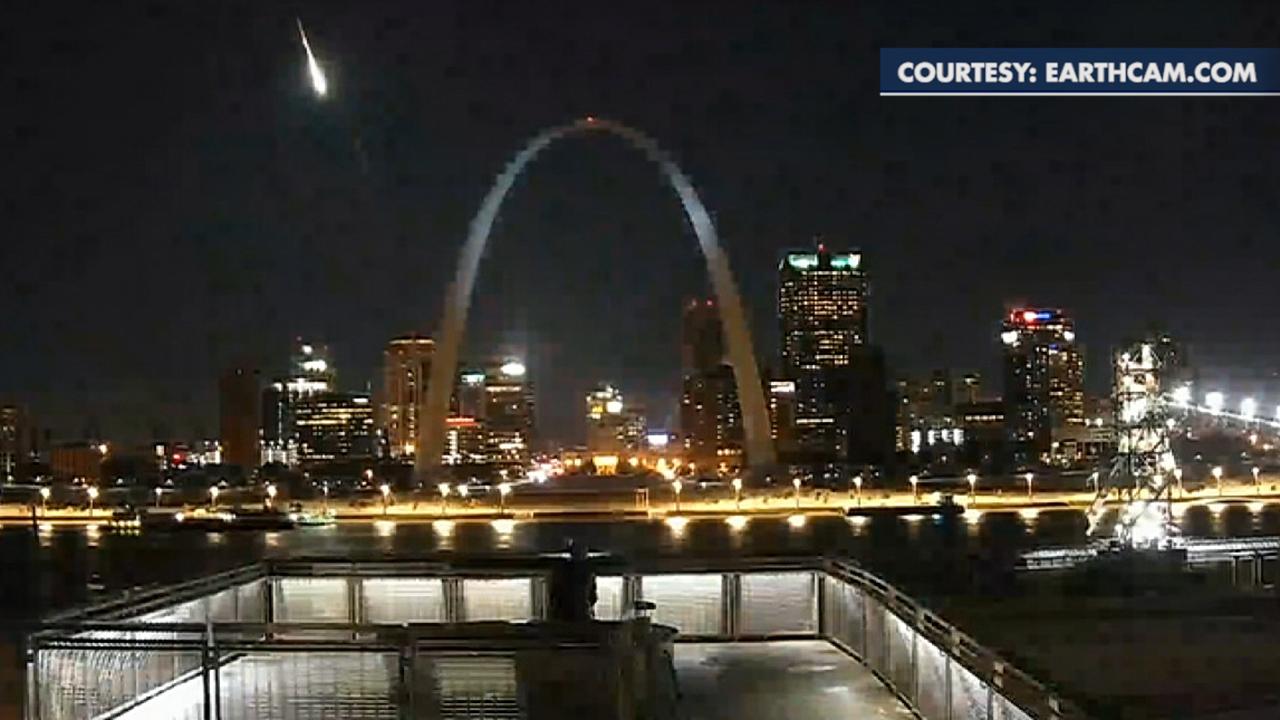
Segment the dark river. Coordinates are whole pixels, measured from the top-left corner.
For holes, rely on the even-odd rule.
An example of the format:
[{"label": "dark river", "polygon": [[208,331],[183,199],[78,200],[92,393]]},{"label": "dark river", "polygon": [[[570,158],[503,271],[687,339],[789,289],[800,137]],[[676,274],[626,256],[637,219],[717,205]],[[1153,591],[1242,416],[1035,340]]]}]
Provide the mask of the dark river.
[{"label": "dark river", "polygon": [[[568,539],[627,558],[679,555],[702,557],[732,556],[835,555],[850,557],[919,597],[978,592],[1010,575],[1019,552],[1030,547],[1084,543],[1087,527],[1082,512],[1050,509],[1033,515],[988,512],[979,518],[873,518],[860,524],[835,516],[812,516],[801,526],[782,518],[754,518],[738,529],[717,518],[692,519],[679,531],[660,520],[597,522],[516,522],[512,528],[483,521],[459,521],[447,530],[429,523],[351,523],[325,528],[302,528],[283,532],[171,533],[119,533],[106,529],[68,528],[37,532],[11,524],[0,530],[0,559],[3,563],[0,610],[8,621],[30,619],[62,607],[91,600],[94,593],[189,578],[268,557],[324,556],[358,558],[407,557],[446,552],[465,554],[530,553],[562,549]],[[1218,509],[1192,508],[1181,518],[1183,533],[1192,536],[1280,535],[1280,504],[1259,508],[1241,504]]]}]

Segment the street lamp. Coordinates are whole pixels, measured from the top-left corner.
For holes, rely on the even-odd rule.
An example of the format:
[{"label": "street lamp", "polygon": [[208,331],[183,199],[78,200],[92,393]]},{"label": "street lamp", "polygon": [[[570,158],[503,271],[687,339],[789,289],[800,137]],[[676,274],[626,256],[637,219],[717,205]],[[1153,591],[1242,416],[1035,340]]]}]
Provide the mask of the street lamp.
[{"label": "street lamp", "polygon": [[1098,471],[1094,471],[1090,476],[1090,480],[1093,484],[1095,494],[1099,492],[1099,477],[1100,475]]},{"label": "street lamp", "polygon": [[1192,387],[1188,384],[1184,384],[1174,389],[1172,395],[1174,403],[1178,405],[1187,406],[1191,404],[1192,398]]},{"label": "street lamp", "polygon": [[92,517],[94,510],[94,503],[100,493],[95,486],[91,486],[87,489],[87,493],[89,501],[89,513]]},{"label": "street lamp", "polygon": [[854,482],[856,489],[856,494],[857,504],[860,508],[862,500],[862,494],[863,478],[860,474],[854,477]]},{"label": "street lamp", "polygon": [[800,507],[800,490],[802,482],[800,478],[796,477],[792,482],[795,492],[795,506],[798,511]]},{"label": "street lamp", "polygon": [[329,485],[327,481],[322,483],[323,505],[323,511],[327,516],[329,508],[328,504],[329,494]]},{"label": "street lamp", "polygon": [[500,514],[505,514],[505,499],[512,489],[511,484],[504,482],[498,485],[498,489],[500,498]]},{"label": "street lamp", "polygon": [[469,492],[469,487],[466,483],[462,483],[457,487],[457,491],[459,495],[463,500],[467,499]]},{"label": "street lamp", "polygon": [[1258,404],[1256,400],[1250,396],[1241,401],[1240,408],[1240,413],[1247,421],[1253,419],[1257,412]]},{"label": "street lamp", "polygon": [[680,513],[680,495],[683,488],[683,483],[678,479],[672,482],[672,488],[674,492],[675,506],[676,512]]},{"label": "street lamp", "polygon": [[1024,476],[1026,482],[1027,488],[1028,498],[1030,501],[1033,497],[1033,486],[1034,474],[1031,472],[1027,472]]},{"label": "street lamp", "polygon": [[1260,486],[1259,482],[1260,470],[1257,466],[1253,466],[1251,470],[1255,487],[1255,494],[1260,494]]},{"label": "street lamp", "polygon": [[970,493],[970,502],[973,503],[976,499],[976,483],[978,478],[976,474],[971,472],[966,475],[966,479],[969,485]]},{"label": "street lamp", "polygon": [[155,502],[155,507],[159,508],[163,491],[162,487],[158,486],[154,488]]},{"label": "street lamp", "polygon": [[1178,489],[1179,497],[1185,497],[1185,492],[1183,484],[1183,469],[1180,467],[1175,467],[1173,471]]},{"label": "street lamp", "polygon": [[220,490],[217,485],[213,485],[209,487],[210,504],[210,508],[213,509],[216,505],[216,501]]},{"label": "street lamp", "polygon": [[1222,479],[1223,471],[1220,465],[1213,467],[1211,472],[1215,479],[1217,487],[1217,494],[1222,497]]},{"label": "street lamp", "polygon": [[913,502],[919,502],[919,497],[918,486],[919,480],[918,476],[913,474],[908,478],[912,488]]},{"label": "street lamp", "polygon": [[447,500],[450,490],[450,485],[444,482],[440,482],[437,487],[441,497],[441,508],[442,514],[447,514]]},{"label": "street lamp", "polygon": [[1220,414],[1225,404],[1225,395],[1219,391],[1214,391],[1206,394],[1205,399],[1205,405],[1212,414]]},{"label": "street lamp", "polygon": [[732,484],[735,494],[735,508],[740,510],[741,495],[742,485],[742,481],[740,477],[736,477],[732,480]]},{"label": "street lamp", "polygon": [[385,516],[388,512],[388,501],[391,490],[390,484],[382,483],[379,488],[382,496],[383,508],[383,513]]},{"label": "street lamp", "polygon": [[39,490],[39,493],[42,500],[42,515],[47,515],[47,502],[51,494],[50,488],[46,486],[42,486]]},{"label": "street lamp", "polygon": [[271,508],[278,491],[276,487],[273,483],[269,483],[266,487],[266,495],[267,493],[266,503],[267,507]]}]

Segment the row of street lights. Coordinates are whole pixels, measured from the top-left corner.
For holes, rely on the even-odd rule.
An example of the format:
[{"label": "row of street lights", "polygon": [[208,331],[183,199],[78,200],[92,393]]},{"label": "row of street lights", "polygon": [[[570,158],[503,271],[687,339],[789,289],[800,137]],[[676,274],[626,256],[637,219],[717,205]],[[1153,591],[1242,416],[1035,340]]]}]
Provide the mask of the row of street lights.
[{"label": "row of street lights", "polygon": [[[441,500],[441,511],[443,515],[448,513],[447,499],[451,491],[455,489],[450,484],[442,482],[437,485]],[[506,497],[512,490],[510,483],[504,482],[498,485],[497,489],[499,493],[500,513],[505,513],[505,505]],[[459,484],[456,488],[459,497],[464,500],[469,497],[470,489],[467,484]],[[382,485],[384,496],[384,515],[385,513],[385,501],[390,486]]]}]

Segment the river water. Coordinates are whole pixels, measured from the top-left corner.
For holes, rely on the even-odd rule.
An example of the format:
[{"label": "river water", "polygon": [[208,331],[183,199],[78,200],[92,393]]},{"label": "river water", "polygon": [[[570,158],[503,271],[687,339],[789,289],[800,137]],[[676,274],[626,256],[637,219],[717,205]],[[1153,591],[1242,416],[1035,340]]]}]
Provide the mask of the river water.
[{"label": "river water", "polygon": [[[449,528],[427,522],[353,522],[325,528],[303,528],[280,532],[175,533],[155,532],[118,533],[107,529],[65,528],[37,532],[13,525],[0,530],[0,610],[8,620],[25,620],[92,599],[93,594],[160,582],[172,582],[270,557],[317,556],[351,558],[412,557],[445,552],[482,555],[508,553],[523,554],[563,549],[568,539],[627,558],[666,556],[715,557],[732,556],[837,555],[852,558],[921,598],[948,594],[999,592],[1011,574],[1019,551],[1033,547],[1085,543],[1087,521],[1079,511],[1047,510],[1035,514],[989,513],[975,519],[922,516],[873,518],[857,524],[838,516],[812,516],[801,525],[782,518],[754,518],[738,529],[719,518],[692,519],[680,530],[660,520],[572,522],[518,522],[458,521]],[[1217,509],[1191,508],[1180,520],[1184,534],[1195,536],[1280,535],[1280,504],[1259,508],[1241,504]]]}]

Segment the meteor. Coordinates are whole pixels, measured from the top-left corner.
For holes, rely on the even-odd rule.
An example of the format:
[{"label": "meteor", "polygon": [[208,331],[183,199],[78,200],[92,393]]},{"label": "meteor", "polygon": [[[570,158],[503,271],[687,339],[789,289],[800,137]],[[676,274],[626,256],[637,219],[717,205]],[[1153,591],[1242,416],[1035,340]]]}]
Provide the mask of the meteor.
[{"label": "meteor", "polygon": [[302,25],[300,18],[296,18],[298,28],[301,41],[307,57],[307,67],[310,79],[314,90],[319,97],[324,97],[327,93],[327,81],[323,72],[313,53]]}]

